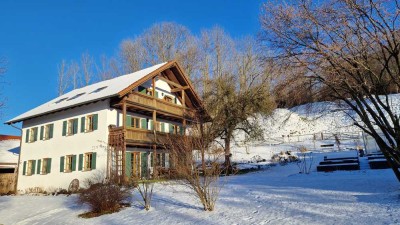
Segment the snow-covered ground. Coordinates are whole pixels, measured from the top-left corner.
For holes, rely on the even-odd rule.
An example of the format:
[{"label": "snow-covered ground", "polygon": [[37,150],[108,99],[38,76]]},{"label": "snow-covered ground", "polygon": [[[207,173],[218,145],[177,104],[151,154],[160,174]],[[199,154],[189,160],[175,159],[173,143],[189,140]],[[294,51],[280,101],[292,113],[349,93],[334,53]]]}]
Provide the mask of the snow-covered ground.
[{"label": "snow-covered ground", "polygon": [[[177,184],[165,183],[156,185],[152,208],[149,212],[142,209],[133,199],[132,206],[116,213],[90,219],[82,219],[77,216],[89,209],[76,203],[77,196],[0,196],[0,224],[400,224],[400,184],[390,169],[380,170],[369,170],[365,160],[361,160],[361,171],[338,171],[330,173],[316,172],[316,165],[325,157],[357,156],[357,151],[351,150],[358,146],[367,147],[368,151],[376,151],[376,145],[367,142],[356,127],[352,126],[352,120],[336,105],[326,102],[314,104],[311,109],[307,106],[301,106],[290,109],[277,109],[271,117],[261,119],[260,122],[265,131],[265,141],[249,143],[238,142],[232,146],[232,160],[244,166],[255,165],[254,159],[265,159],[267,164],[273,155],[282,151],[292,151],[296,154],[301,146],[313,152],[313,165],[310,174],[299,174],[299,169],[295,163],[282,166],[273,166],[257,172],[224,178],[224,185],[214,212],[204,212],[201,206],[186,187]],[[394,95],[393,103],[400,113],[400,95]],[[337,134],[340,139],[339,144],[331,134]],[[320,147],[327,144],[334,144],[333,148]],[[240,133],[236,139],[240,141]]]},{"label": "snow-covered ground", "polygon": [[[258,172],[230,177],[226,179],[214,212],[204,212],[199,204],[186,187],[175,184],[157,184],[153,201],[153,208],[148,212],[142,209],[139,204],[134,201],[132,206],[117,213],[102,216],[97,218],[87,219],[78,218],[78,214],[85,212],[88,208],[75,203],[77,196],[6,196],[0,197],[0,224],[400,224],[400,185],[390,169],[382,170],[339,171],[331,173],[321,173],[313,171],[308,175],[298,173],[297,164],[289,164],[285,166],[275,166]],[[326,155],[330,157],[349,155],[355,155],[354,151],[331,153],[314,153],[315,159],[315,164]]]}]

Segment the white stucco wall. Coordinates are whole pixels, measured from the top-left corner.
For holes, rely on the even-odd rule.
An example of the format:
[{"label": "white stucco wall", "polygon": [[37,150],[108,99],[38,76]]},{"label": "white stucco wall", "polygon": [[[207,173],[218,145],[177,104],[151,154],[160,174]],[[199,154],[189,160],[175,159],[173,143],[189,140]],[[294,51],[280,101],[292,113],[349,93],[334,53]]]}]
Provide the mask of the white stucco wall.
[{"label": "white stucco wall", "polygon": [[[106,148],[108,140],[108,125],[122,126],[122,111],[110,108],[109,100],[105,100],[99,102],[74,108],[25,121],[23,123],[21,151],[21,157],[19,163],[18,190],[25,191],[29,188],[39,187],[50,191],[56,188],[62,188],[67,189],[71,181],[76,178],[82,183],[86,178],[89,178],[96,173],[106,174],[107,152]],[[23,174],[23,161],[43,159],[44,158],[51,158],[51,173],[44,175],[36,174],[37,169],[35,167],[35,174],[28,176]],[[88,152],[97,152],[96,169],[91,171],[78,171],[78,161],[79,154],[83,154]],[[94,131],[85,133],[81,133],[81,117],[98,113],[98,129]],[[60,171],[60,157],[68,155],[77,155],[76,167],[76,171],[66,173]],[[74,118],[78,118],[78,133],[71,136],[62,136],[63,121]],[[156,88],[160,100],[166,95],[176,98],[171,92],[170,86],[165,81],[156,80]],[[53,138],[49,140],[40,140],[40,126],[52,123],[54,124]],[[27,129],[38,126],[38,140],[31,143],[26,143],[25,140]],[[132,112],[128,112],[128,115],[144,118],[153,119],[150,117]],[[158,121],[167,123],[165,132],[169,132],[169,121],[159,119]],[[151,80],[140,86],[151,87]],[[140,151],[148,151],[145,149],[136,149]],[[179,125],[183,124],[174,122],[172,124]],[[178,99],[177,104],[181,105]],[[150,123],[147,128],[150,129]]]},{"label": "white stucco wall", "polygon": [[[39,187],[46,189],[63,188],[67,188],[72,180],[76,178],[81,182],[85,179],[100,171],[106,171],[107,153],[105,146],[107,145],[108,137],[108,124],[106,123],[109,109],[109,101],[107,100],[87,105],[29,120],[23,122],[23,126],[21,150],[21,157],[19,163],[18,190],[24,191],[28,188]],[[23,161],[43,159],[44,158],[52,158],[51,167],[51,172],[45,175],[35,174],[30,176],[22,175],[23,171]],[[91,171],[78,171],[78,155],[88,152],[97,152],[96,163],[96,169]],[[98,129],[94,131],[85,133],[80,132],[81,117],[93,114],[98,114]],[[60,156],[77,155],[77,166],[76,171],[65,173],[60,172]],[[62,136],[63,120],[78,118],[78,133],[71,136]],[[40,140],[40,126],[50,123],[54,124],[53,138],[49,140]],[[38,127],[38,141],[31,143],[25,143],[26,130],[32,127]]]}]

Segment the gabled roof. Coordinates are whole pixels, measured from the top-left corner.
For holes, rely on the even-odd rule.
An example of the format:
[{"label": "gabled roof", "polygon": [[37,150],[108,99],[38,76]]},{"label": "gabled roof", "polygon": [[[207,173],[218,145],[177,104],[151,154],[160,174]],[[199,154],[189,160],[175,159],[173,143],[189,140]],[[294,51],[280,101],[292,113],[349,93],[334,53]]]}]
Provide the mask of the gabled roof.
[{"label": "gabled roof", "polygon": [[[90,85],[77,89],[71,91],[41,105],[18,116],[6,122],[6,124],[10,124],[20,122],[24,120],[64,109],[98,100],[105,99],[114,96],[118,96],[118,93],[126,88],[127,86],[156,71],[168,63],[166,62],[129,74],[121,76],[108,80],[103,81]],[[105,88],[101,90],[99,89],[105,87]]]},{"label": "gabled roof", "polygon": [[59,111],[73,107],[112,97],[122,97],[137,86],[166,70],[172,68],[177,71],[177,75],[182,79],[184,84],[189,86],[190,88],[188,92],[191,98],[195,100],[197,106],[202,106],[201,102],[188,78],[187,78],[177,62],[172,61],[159,64],[136,72],[93,84],[77,89],[71,91],[18,116],[4,123],[12,124],[36,117]]}]

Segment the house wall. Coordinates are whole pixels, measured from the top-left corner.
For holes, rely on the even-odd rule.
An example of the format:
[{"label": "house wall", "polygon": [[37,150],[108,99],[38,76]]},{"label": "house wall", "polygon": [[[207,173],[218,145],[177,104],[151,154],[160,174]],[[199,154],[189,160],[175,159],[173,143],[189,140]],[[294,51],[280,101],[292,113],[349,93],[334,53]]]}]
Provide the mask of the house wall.
[{"label": "house wall", "polygon": [[[106,174],[107,151],[106,149],[108,138],[108,124],[104,121],[108,121],[109,101],[106,100],[95,103],[40,117],[28,120],[23,122],[22,140],[21,147],[21,157],[19,163],[18,190],[24,191],[28,188],[40,187],[45,189],[63,188],[67,189],[71,181],[75,178],[79,180],[81,185],[84,180],[100,172]],[[96,152],[96,169],[89,171],[78,171],[78,167],[75,171],[67,173],[60,172],[60,156],[75,155],[83,154],[87,152]],[[29,176],[23,174],[23,161],[43,159],[44,158],[51,158],[51,173],[44,175],[36,174]],[[40,140],[39,135],[37,141],[30,143],[25,143],[25,137],[27,130],[32,127],[38,127],[40,133],[40,126],[50,123],[54,124],[53,138],[48,140]],[[82,116],[90,115],[93,114],[98,114],[98,129],[94,131],[85,133],[81,133],[80,129]],[[62,136],[63,120],[78,118],[78,133],[71,136]]]},{"label": "house wall", "polygon": [[[34,188],[38,187],[50,191],[56,188],[62,188],[67,189],[73,179],[78,179],[81,185],[84,180],[91,177],[96,174],[101,173],[106,176],[108,131],[108,125],[122,126],[122,111],[110,108],[109,100],[102,101],[83,106],[78,107],[36,118],[24,121],[23,123],[21,151],[21,157],[19,163],[19,172],[17,189],[20,191],[25,191],[29,188]],[[51,172],[45,175],[36,174],[37,170],[35,167],[35,174],[31,175],[23,175],[23,162],[25,161],[43,159],[44,158],[51,158]],[[89,171],[78,171],[78,156],[88,152],[96,152],[96,169]],[[81,133],[81,117],[98,113],[98,129],[94,131]],[[77,155],[76,170],[71,172],[60,172],[60,157],[68,155]],[[62,136],[63,125],[63,121],[74,118],[78,118],[78,133],[71,136]],[[171,89],[167,83],[160,80],[156,80],[156,89],[161,100],[166,95],[176,98],[171,92]],[[50,123],[54,124],[53,138],[46,140],[40,140],[40,127]],[[25,140],[27,130],[34,127],[38,127],[38,140],[29,144]],[[142,118],[153,119],[150,117],[133,112],[128,112],[128,115],[134,116]],[[183,124],[159,119],[159,122],[181,126]],[[141,85],[146,88],[151,87],[151,80]],[[139,151],[144,152],[148,150],[144,149],[128,149],[128,151]],[[167,124],[165,132],[169,132],[169,127]],[[178,99],[176,104],[182,105]],[[147,128],[150,129],[150,121]]]}]

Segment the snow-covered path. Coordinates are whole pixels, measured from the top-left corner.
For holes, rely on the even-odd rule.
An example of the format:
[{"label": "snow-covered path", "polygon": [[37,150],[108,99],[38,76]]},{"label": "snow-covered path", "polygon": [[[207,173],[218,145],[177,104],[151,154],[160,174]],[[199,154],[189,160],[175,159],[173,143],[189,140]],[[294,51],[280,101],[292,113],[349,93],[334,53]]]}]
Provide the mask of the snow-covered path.
[{"label": "snow-covered path", "polygon": [[78,214],[85,212],[86,208],[75,204],[76,196],[14,196],[0,197],[0,224],[400,224],[400,184],[396,179],[391,170],[381,170],[341,171],[330,173],[321,173],[313,172],[309,175],[298,174],[298,170],[295,164],[284,166],[277,166],[263,171],[228,178],[214,212],[204,212],[185,187],[179,185],[157,184],[152,210],[148,212],[142,210],[138,204],[134,203],[132,207],[125,209],[120,212],[91,219],[82,219],[77,217]]}]

